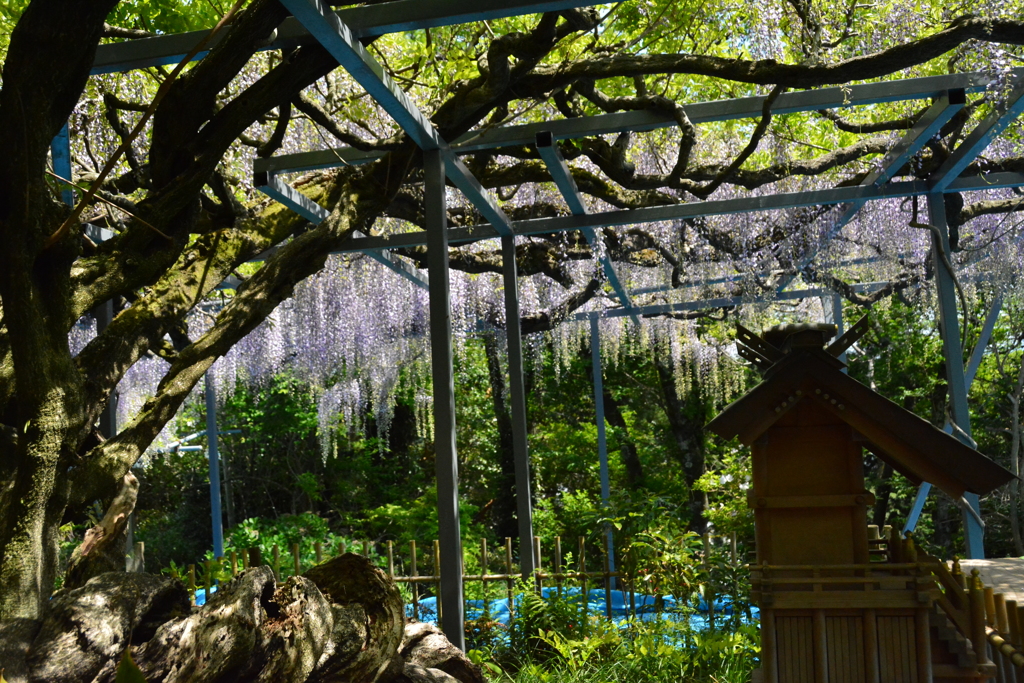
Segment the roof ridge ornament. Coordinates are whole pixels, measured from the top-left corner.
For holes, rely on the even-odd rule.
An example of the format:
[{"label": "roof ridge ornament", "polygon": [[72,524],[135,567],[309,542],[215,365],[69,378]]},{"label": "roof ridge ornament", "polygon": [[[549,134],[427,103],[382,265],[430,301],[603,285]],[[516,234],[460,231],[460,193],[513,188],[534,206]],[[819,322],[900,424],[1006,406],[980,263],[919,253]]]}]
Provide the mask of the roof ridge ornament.
[{"label": "roof ridge ornament", "polygon": [[833,356],[837,358],[845,352],[867,332],[870,326],[869,315],[865,314],[852,326],[842,335],[827,347],[826,351]]},{"label": "roof ridge ornament", "polygon": [[776,325],[758,335],[737,322],[736,342],[738,354],[763,374],[767,373],[770,369],[795,349],[822,350],[833,358],[838,359],[844,352],[864,335],[870,327],[869,316],[865,315],[840,337],[826,347],[827,342],[839,332],[837,326],[830,323],[804,323]]}]

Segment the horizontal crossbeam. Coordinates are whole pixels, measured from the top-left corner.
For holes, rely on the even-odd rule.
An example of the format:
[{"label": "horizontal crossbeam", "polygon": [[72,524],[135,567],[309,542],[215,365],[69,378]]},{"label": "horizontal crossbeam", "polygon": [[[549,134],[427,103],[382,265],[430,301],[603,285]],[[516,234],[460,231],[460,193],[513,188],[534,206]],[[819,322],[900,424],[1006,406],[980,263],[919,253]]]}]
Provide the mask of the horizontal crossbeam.
[{"label": "horizontal crossbeam", "polygon": [[[533,219],[513,222],[513,229],[516,235],[535,235],[591,228],[610,227],[678,220],[707,216],[775,210],[923,195],[930,191],[926,181],[907,181],[887,184],[881,187],[869,186],[841,187],[797,192],[612,211],[576,216]],[[1024,173],[994,173],[988,175],[959,178],[949,186],[948,191],[962,192],[1024,186]],[[349,250],[402,248],[424,245],[426,232],[421,231],[373,237],[352,240]],[[490,225],[482,224],[468,227],[449,229],[449,242],[454,243],[469,243],[499,236]]]},{"label": "horizontal crossbeam", "polygon": [[[567,0],[490,0],[472,5],[460,0],[397,0],[386,3],[342,9],[334,12],[358,39],[376,37],[384,34],[496,19],[519,15],[572,9],[591,5],[593,1]],[[91,73],[96,74],[127,71],[152,66],[178,63],[209,34],[209,30],[190,32],[107,44],[98,46]],[[309,32],[296,18],[288,18],[279,26],[274,37],[262,50],[290,49],[312,40]],[[223,38],[223,33],[211,39],[209,49],[213,47]],[[208,50],[196,54],[195,59],[201,59],[207,54]]]},{"label": "horizontal crossbeam", "polygon": [[[894,101],[939,98],[948,90],[962,89],[967,93],[983,92],[993,78],[984,72],[930,77],[785,93],[779,96],[772,108],[773,115],[875,104]],[[547,132],[556,140],[611,134],[627,131],[644,132],[677,125],[675,119],[667,113],[643,110],[541,122],[468,132],[450,143],[454,152],[461,155],[509,146],[524,146],[533,144],[538,133]],[[348,147],[299,153],[259,159],[254,162],[254,171],[298,172],[365,163],[381,157],[383,152],[358,150]],[[761,117],[765,98],[756,96],[693,104],[682,107],[693,124]],[[1024,76],[1024,69],[1018,69],[1017,73]]]},{"label": "horizontal crossbeam", "polygon": [[[573,315],[574,320],[583,320],[594,318],[610,318],[640,315],[646,316],[672,313],[727,308],[755,301],[782,300],[791,300],[834,295],[833,291],[826,288],[813,288],[779,293],[769,298],[763,296],[755,297],[726,297],[671,304],[659,304],[629,308],[618,308],[594,311],[579,312]],[[854,290],[860,292],[872,292],[887,286],[886,282],[852,284]]]},{"label": "horizontal crossbeam", "polygon": [[[281,203],[315,225],[320,223],[329,216],[329,212],[311,199],[295,189],[273,174],[263,174],[257,178],[257,189]],[[398,256],[379,249],[362,249],[361,252],[425,290],[428,286],[426,277],[417,269]],[[355,231],[356,237],[364,237],[363,233]]]}]

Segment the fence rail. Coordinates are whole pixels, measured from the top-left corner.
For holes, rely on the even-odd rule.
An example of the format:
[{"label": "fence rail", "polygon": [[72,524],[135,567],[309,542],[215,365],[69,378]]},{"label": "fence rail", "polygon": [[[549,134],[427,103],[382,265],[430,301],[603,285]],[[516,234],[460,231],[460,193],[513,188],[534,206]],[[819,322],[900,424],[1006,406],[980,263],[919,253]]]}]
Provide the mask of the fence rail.
[{"label": "fence rail", "polygon": [[[606,616],[613,615],[613,590],[621,590],[624,601],[628,597],[631,610],[636,613],[637,578],[621,568],[631,564],[629,553],[620,553],[616,563],[612,561],[612,545],[603,534],[604,542],[595,546],[582,537],[577,538],[571,554],[563,552],[562,538],[556,537],[546,544],[538,536],[533,540],[537,569],[531,577],[523,577],[513,554],[513,539],[509,538],[498,549],[490,548],[484,538],[477,549],[464,548],[464,562],[470,556],[477,571],[463,571],[464,587],[479,583],[484,602],[493,601],[494,584],[500,584],[499,594],[504,593],[511,619],[515,608],[514,596],[518,580],[527,580],[532,588],[579,588],[582,596],[589,597],[594,590],[603,591]],[[398,584],[406,587],[408,601],[414,620],[425,616],[421,600],[438,595],[441,583],[439,542],[435,540],[425,548],[415,541],[410,541],[404,558],[392,541],[381,544],[340,542],[330,547],[320,542],[313,543],[313,564],[319,564],[330,556],[339,556],[351,550],[374,560]],[[253,566],[270,565],[279,583],[291,575],[298,575],[312,564],[304,561],[300,546],[296,543],[286,550],[276,545],[271,547],[270,558],[264,558],[260,548],[250,548],[240,552],[232,549],[226,557],[187,566],[187,572],[181,578],[186,584],[193,603],[204,600],[218,582]],[[704,535],[701,548],[692,554],[693,564],[706,570],[713,561],[726,564],[736,571],[747,566],[740,558],[740,546],[735,534],[727,537]],[[712,604],[710,619],[714,624],[714,608]],[[542,552],[546,547],[550,551],[546,558]]]}]

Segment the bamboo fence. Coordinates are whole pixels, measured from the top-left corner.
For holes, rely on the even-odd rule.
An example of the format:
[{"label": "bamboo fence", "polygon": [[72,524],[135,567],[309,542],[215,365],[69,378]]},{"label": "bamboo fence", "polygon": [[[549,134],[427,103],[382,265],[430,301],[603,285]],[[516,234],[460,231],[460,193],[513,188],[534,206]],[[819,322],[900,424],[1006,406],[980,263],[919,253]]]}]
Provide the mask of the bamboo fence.
[{"label": "bamboo fence", "polygon": [[[582,595],[588,596],[593,589],[603,589],[606,617],[613,615],[613,590],[621,590],[624,598],[628,595],[630,613],[636,615],[636,581],[620,568],[614,568],[608,537],[596,548],[580,536],[572,546],[571,557],[564,550],[561,537],[555,537],[545,545],[539,536],[534,538],[534,549],[537,565],[534,575],[527,580],[529,587],[539,591],[546,587],[579,589]],[[435,539],[426,549],[415,541],[409,541],[406,557],[400,557],[392,540],[380,545],[384,555],[376,557],[377,563],[397,584],[406,586],[413,618],[442,615],[421,614],[423,597],[438,596],[440,588],[440,547]],[[288,567],[287,575],[298,575],[309,566],[303,563],[299,543],[294,543],[285,552],[277,545],[272,546],[270,558],[263,558],[259,547],[240,552],[233,550],[225,557],[204,562],[197,577],[197,565],[190,564],[183,579],[194,603],[197,589],[203,589],[207,595],[216,583],[217,569],[234,576],[252,566],[270,565],[278,581],[285,579],[284,562]],[[498,595],[508,599],[509,616],[514,618],[516,583],[524,578],[514,558],[512,538],[507,538],[497,552],[482,538],[475,559],[480,571],[463,573],[464,587],[479,582],[486,609],[495,584],[499,584]],[[747,566],[739,556],[737,536],[721,537],[704,534],[702,548],[694,557],[695,564],[707,571],[715,555],[736,570]],[[332,550],[335,557],[353,551],[371,559],[378,547],[368,541],[350,544],[343,541],[325,551],[324,543],[314,542],[314,565],[323,562]],[[710,617],[713,625],[714,613],[712,607]],[[713,605],[713,596],[707,601]],[[544,556],[545,546],[549,554]]]}]

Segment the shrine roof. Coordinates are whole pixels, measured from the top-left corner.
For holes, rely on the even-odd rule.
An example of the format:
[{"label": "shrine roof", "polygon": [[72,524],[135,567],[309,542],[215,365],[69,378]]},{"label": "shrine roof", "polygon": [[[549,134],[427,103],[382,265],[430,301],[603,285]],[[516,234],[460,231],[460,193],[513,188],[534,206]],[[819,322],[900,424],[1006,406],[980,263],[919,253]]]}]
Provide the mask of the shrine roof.
[{"label": "shrine roof", "polygon": [[926,480],[957,500],[966,492],[986,494],[1013,479],[1014,475],[981,453],[869,388],[843,372],[844,365],[822,348],[797,347],[792,349],[770,367],[761,383],[727,407],[708,425],[708,429],[725,438],[738,437],[743,444],[750,445],[802,401],[815,401],[853,428],[865,447],[917,485]]}]

